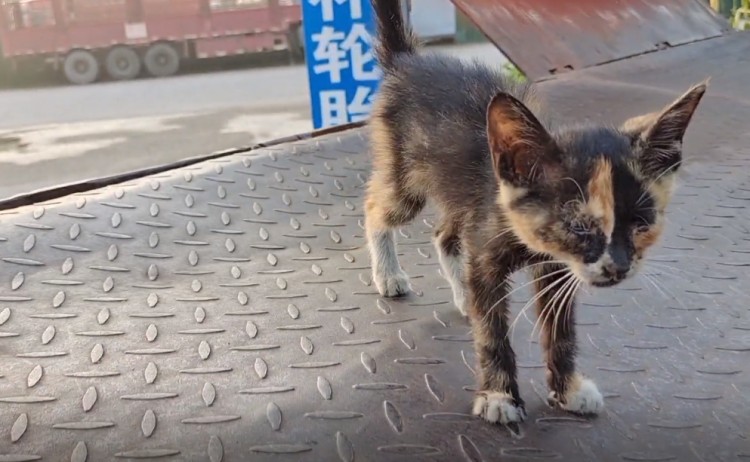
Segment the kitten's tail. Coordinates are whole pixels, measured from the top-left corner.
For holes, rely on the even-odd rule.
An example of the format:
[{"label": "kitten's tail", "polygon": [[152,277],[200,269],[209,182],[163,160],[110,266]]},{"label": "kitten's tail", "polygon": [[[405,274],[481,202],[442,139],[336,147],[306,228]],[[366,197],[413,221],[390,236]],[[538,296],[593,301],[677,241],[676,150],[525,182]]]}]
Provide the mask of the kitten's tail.
[{"label": "kitten's tail", "polygon": [[395,56],[400,53],[405,53],[410,54],[416,52],[416,41],[410,28],[407,29],[402,12],[400,0],[371,0],[375,13],[377,22],[378,42],[375,47],[375,51],[377,59],[383,69],[387,71],[393,69]]}]

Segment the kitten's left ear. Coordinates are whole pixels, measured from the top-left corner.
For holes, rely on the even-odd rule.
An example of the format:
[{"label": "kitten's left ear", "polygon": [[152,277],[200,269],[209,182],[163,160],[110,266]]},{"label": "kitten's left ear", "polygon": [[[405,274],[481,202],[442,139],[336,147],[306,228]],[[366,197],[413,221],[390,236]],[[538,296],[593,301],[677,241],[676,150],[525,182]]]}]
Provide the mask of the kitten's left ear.
[{"label": "kitten's left ear", "polygon": [[533,114],[521,101],[506,93],[500,92],[492,99],[487,110],[487,133],[495,174],[498,179],[517,187],[529,187],[545,179],[549,179],[558,170],[560,165],[554,141],[547,131]]},{"label": "kitten's left ear", "polygon": [[659,113],[652,113],[633,118],[625,122],[621,128],[626,133],[630,134],[643,148],[641,155],[641,167],[644,174],[655,177],[664,173],[669,170],[676,171],[682,159],[682,141],[693,115],[707,88],[708,80],[694,86]]}]

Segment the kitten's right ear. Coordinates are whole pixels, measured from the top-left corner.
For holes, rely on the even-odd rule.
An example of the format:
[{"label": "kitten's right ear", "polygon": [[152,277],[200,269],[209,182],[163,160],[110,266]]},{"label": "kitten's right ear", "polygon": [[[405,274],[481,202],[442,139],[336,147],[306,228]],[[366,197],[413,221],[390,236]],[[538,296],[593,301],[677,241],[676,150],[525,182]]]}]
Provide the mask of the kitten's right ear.
[{"label": "kitten's right ear", "polygon": [[626,134],[637,144],[641,147],[639,162],[642,173],[653,178],[676,171],[682,161],[682,141],[692,117],[707,89],[708,80],[694,86],[660,112],[652,113],[633,118],[625,122],[621,129]]},{"label": "kitten's right ear", "polygon": [[492,99],[487,110],[487,135],[496,177],[517,187],[527,187],[542,179],[552,177],[559,169],[559,162],[553,139],[539,121],[523,103],[509,94],[500,92]]}]

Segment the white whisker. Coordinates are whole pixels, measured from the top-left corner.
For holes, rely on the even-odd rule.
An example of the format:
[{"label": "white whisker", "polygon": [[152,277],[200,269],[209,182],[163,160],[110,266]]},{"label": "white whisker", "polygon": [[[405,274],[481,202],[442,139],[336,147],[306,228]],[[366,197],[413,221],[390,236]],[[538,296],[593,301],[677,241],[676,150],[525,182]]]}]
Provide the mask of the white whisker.
[{"label": "white whisker", "polygon": [[[540,326],[540,334],[541,332],[541,328],[546,322],[550,315],[554,316],[556,309],[556,303],[565,289],[575,278],[574,274],[571,272],[559,280],[558,282],[564,282],[564,284],[556,290],[555,294],[550,298],[540,312],[536,322],[533,327],[530,336],[532,339],[536,331],[537,326]],[[550,286],[549,288],[554,288],[554,286]]]},{"label": "white whisker", "polygon": [[669,299],[665,292],[661,290],[661,289],[654,281],[650,276],[649,274],[645,273],[641,273],[640,275],[656,289],[659,293],[661,295],[666,299]]},{"label": "white whisker", "polygon": [[490,243],[499,238],[505,235],[513,232],[513,229],[510,227],[504,230],[491,238],[484,244],[484,247],[487,247]]},{"label": "white whisker", "polygon": [[689,283],[693,282],[693,280],[686,277],[680,275],[667,272],[661,273],[663,272],[652,272],[646,271],[642,274],[645,274],[652,277],[660,277],[658,276],[671,277],[676,278]]},{"label": "white whisker", "polygon": [[[566,311],[563,321],[566,328],[569,327],[569,323],[571,322],[570,317],[574,310],[574,300],[571,300],[571,303],[569,307]],[[573,291],[573,297],[577,296],[580,288],[583,282],[579,279]]]},{"label": "white whisker", "polygon": [[531,268],[543,265],[561,265],[565,266],[567,264],[566,263],[560,260],[546,260],[544,261],[526,265],[526,266],[522,269],[527,270]]},{"label": "white whisker", "polygon": [[643,201],[648,193],[649,189],[664,176],[669,173],[670,173],[682,163],[682,160],[679,160],[667,168],[645,187],[643,192],[639,198],[636,202],[636,205],[640,205]]},{"label": "white whisker", "polygon": [[569,309],[568,303],[572,300],[572,296],[574,292],[575,287],[577,286],[578,280],[577,278],[572,278],[572,283],[568,285],[565,291],[565,294],[562,299],[559,308],[556,312],[555,316],[553,320],[553,331],[552,333],[553,337],[553,341],[555,341],[557,337],[557,327],[560,315],[565,312]]},{"label": "white whisker", "polygon": [[[549,285],[538,292],[524,305],[516,316],[511,324],[509,331],[510,332],[514,329],[517,322],[520,317],[526,310],[547,293],[552,290],[558,285],[565,281],[571,276],[567,275],[565,275],[559,279],[553,282]],[[561,271],[557,271],[549,274],[548,276],[552,276],[557,274]],[[563,271],[568,271],[567,268]]]},{"label": "white whisker", "polygon": [[651,266],[655,268],[667,270],[671,270],[672,271],[686,274],[698,277],[702,277],[701,274],[694,271],[679,268],[661,263],[653,262],[647,262],[644,266],[647,270]]},{"label": "white whisker", "polygon": [[[564,284],[556,290],[554,295],[550,298],[545,306],[546,313],[542,319],[541,315],[537,320],[542,322],[539,325],[539,334],[542,335],[542,329],[545,329],[546,324],[551,316],[553,320],[557,309],[557,302],[567,286],[573,280],[571,276],[567,276]],[[530,340],[535,335],[537,324],[536,322],[530,335]]]},{"label": "white whisker", "polygon": [[673,293],[663,285],[659,285],[657,280],[651,276],[645,273],[642,273],[642,276],[648,281],[667,299],[672,299],[676,301],[683,309],[687,309],[686,305]]},{"label": "white whisker", "polygon": [[568,269],[566,268],[542,276],[526,283],[510,291],[492,305],[482,319],[482,322],[486,322],[487,318],[496,307],[514,293],[530,285],[548,278],[565,271]]},{"label": "white whisker", "polygon": [[579,192],[581,197],[581,200],[584,204],[586,201],[586,197],[578,181],[571,177],[566,177],[561,179],[564,181],[565,180],[572,181],[575,185],[577,188]]}]

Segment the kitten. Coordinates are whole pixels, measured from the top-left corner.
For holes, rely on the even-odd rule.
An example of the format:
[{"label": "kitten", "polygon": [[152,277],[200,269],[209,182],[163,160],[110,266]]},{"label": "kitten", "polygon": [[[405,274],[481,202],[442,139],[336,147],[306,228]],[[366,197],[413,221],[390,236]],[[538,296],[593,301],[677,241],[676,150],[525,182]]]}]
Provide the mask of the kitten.
[{"label": "kitten", "polygon": [[377,57],[385,76],[370,120],[373,171],[368,183],[365,205],[365,221],[374,281],[381,295],[391,297],[407,294],[410,283],[397,258],[394,229],[411,221],[431,199],[443,217],[433,236],[442,271],[452,286],[454,303],[471,321],[479,369],[479,389],[474,400],[473,413],[491,422],[510,423],[522,421],[526,410],[517,385],[515,356],[509,341],[508,295],[510,274],[527,266],[533,273],[551,403],[574,413],[595,414],[603,410],[603,399],[594,382],[575,371],[574,298],[579,285],[612,286],[635,274],[646,252],[660,237],[682,153],[682,138],[708,83],[697,84],[661,112],[632,119],[619,128],[603,125],[550,129],[528,107],[534,105],[533,87],[509,81],[500,72],[444,56],[419,56],[412,33],[406,30],[398,0],[373,0],[378,26]]}]

